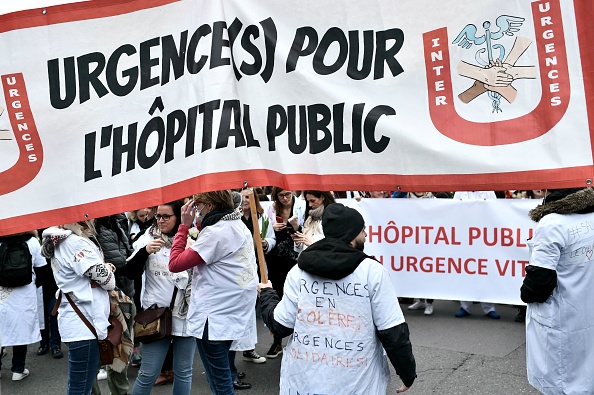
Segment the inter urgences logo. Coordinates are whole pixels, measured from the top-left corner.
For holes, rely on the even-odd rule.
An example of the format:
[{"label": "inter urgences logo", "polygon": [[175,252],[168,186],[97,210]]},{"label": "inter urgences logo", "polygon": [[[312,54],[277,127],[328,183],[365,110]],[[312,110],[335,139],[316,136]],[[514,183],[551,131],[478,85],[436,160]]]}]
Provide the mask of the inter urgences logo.
[{"label": "inter urgences logo", "polygon": [[[43,151],[41,142],[29,103],[27,92],[22,74],[18,74],[2,75],[1,80],[6,105],[6,109],[0,108],[0,146],[0,158],[10,157],[10,150],[14,150],[14,141],[18,149],[18,157],[15,163],[9,164],[7,168],[0,171],[0,196],[19,189],[31,182],[40,171],[43,160]],[[5,117],[9,118],[7,122],[3,122]]]},{"label": "inter urgences logo", "polygon": [[[534,1],[531,5],[535,41],[521,33],[528,28],[524,15],[493,15],[494,22],[489,20],[462,25],[455,39],[449,39],[446,27],[423,34],[423,38],[430,113],[433,124],[444,135],[459,142],[473,145],[490,146],[516,143],[536,138],[546,133],[562,119],[568,107],[570,96],[570,83],[564,33],[559,0]],[[519,94],[532,94],[539,89],[537,79],[540,79],[541,99],[532,111],[517,118],[497,120],[497,116],[502,116],[507,106],[513,106]],[[456,66],[456,74],[468,78],[469,84],[464,91],[454,92],[450,67],[450,47],[456,48],[461,47],[465,55]],[[485,122],[475,122],[464,119],[456,112],[455,99],[461,106],[481,99],[484,103]],[[522,56],[531,45],[535,45],[538,56],[538,65],[521,63]],[[532,92],[519,92],[513,84],[518,79],[533,80],[534,87]]]}]

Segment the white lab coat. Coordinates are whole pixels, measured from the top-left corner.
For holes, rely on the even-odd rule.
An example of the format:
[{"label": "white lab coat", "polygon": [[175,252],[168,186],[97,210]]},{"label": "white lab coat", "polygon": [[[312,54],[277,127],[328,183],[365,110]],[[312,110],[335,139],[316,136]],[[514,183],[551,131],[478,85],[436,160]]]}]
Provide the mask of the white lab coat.
[{"label": "white lab coat", "polygon": [[[31,283],[24,286],[14,288],[0,287],[0,346],[5,347],[10,346],[31,344],[41,340],[37,300],[37,292],[35,284],[35,275],[33,272],[33,279]],[[47,263],[40,253],[40,245],[36,238],[32,237],[27,242],[33,261],[33,267],[38,267],[45,266]]]},{"label": "white lab coat", "polygon": [[191,247],[206,261],[193,268],[191,300],[187,317],[188,333],[201,340],[207,319],[209,339],[215,341],[243,339],[249,335],[252,329],[250,325],[256,300],[258,279],[257,275],[255,254],[252,237],[248,229],[241,220],[222,220],[202,230]]},{"label": "white lab coat", "polygon": [[527,361],[528,379],[531,385],[544,394],[594,394],[594,214],[550,214],[543,217],[537,225],[533,239],[529,241],[530,255],[530,265],[556,270],[558,283],[551,296],[543,303],[528,303],[526,327]]}]

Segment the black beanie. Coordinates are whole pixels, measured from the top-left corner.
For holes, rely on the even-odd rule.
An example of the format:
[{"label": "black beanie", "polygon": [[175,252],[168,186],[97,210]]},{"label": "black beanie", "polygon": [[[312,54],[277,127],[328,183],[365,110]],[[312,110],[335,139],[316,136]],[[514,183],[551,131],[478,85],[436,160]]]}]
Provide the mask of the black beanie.
[{"label": "black beanie", "polygon": [[348,244],[363,230],[365,225],[363,217],[357,210],[347,207],[340,203],[332,203],[325,208],[322,218],[322,224],[324,235],[324,237],[338,239]]}]

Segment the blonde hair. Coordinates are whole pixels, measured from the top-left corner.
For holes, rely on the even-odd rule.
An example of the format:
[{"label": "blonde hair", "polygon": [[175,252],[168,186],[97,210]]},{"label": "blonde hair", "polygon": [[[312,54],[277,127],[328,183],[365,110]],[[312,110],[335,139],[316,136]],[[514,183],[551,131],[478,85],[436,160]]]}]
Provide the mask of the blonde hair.
[{"label": "blonde hair", "polygon": [[234,206],[230,190],[222,190],[220,191],[214,191],[210,192],[200,193],[193,195],[193,200],[197,203],[212,204],[214,210],[219,210],[234,209]]},{"label": "blonde hair", "polygon": [[263,215],[264,211],[264,209],[261,204],[260,201],[258,193],[252,188],[247,188],[248,191],[251,191],[254,196],[255,205],[256,209],[257,217],[259,218]]}]

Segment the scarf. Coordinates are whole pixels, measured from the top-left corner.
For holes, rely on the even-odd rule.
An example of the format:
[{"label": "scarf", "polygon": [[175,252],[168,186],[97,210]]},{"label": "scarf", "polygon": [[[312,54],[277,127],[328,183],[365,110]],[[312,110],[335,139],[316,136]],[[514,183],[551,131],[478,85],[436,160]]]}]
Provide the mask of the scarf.
[{"label": "scarf", "polygon": [[173,316],[181,319],[185,319],[187,315],[189,309],[189,305],[191,297],[192,281],[192,269],[188,269],[188,270],[181,273],[186,273],[188,277],[187,286],[183,289],[178,289],[178,294],[180,294],[179,302],[174,305],[172,312]]},{"label": "scarf", "polygon": [[312,219],[312,221],[317,221],[321,220],[322,217],[325,209],[324,205],[321,205],[321,206],[315,209],[309,211],[309,217],[307,218],[311,217]]},{"label": "scarf", "polygon": [[134,347],[134,343],[131,333],[131,328],[128,327],[128,322],[132,322],[132,309],[133,301],[120,290],[116,288],[115,290],[107,291],[109,293],[110,305],[110,315],[119,321],[122,325],[123,330],[121,343],[116,347],[114,347],[114,359],[111,368],[115,371],[121,373],[128,364],[131,355]]},{"label": "scarf", "polygon": [[64,240],[73,233],[72,231],[55,227],[53,227],[48,229],[48,231],[43,233],[42,242],[41,254],[46,258],[51,259],[55,254],[55,249],[60,242]]},{"label": "scarf", "polygon": [[227,209],[223,210],[218,210],[212,211],[205,215],[201,223],[201,230],[209,226],[216,224],[220,220],[237,220],[241,218],[241,214],[237,211],[233,209]]},{"label": "scarf", "polygon": [[173,241],[174,237],[163,233],[160,231],[157,225],[151,225],[151,226],[148,231],[152,239],[162,239],[165,243],[165,247],[169,248],[169,250],[172,246]]}]

